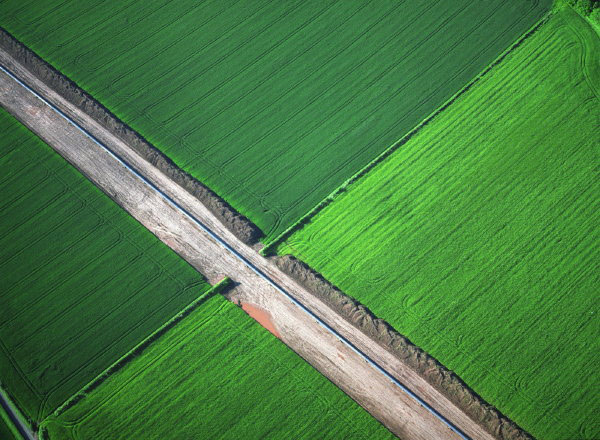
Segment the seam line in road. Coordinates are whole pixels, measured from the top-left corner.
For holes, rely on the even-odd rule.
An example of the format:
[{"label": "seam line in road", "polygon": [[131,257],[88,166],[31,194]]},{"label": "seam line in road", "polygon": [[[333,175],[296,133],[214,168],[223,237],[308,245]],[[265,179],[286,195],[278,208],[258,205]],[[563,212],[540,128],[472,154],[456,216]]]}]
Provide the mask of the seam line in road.
[{"label": "seam line in road", "polygon": [[0,69],[58,114],[67,122],[100,147],[118,162],[154,191],[170,205],[182,213],[197,226],[258,276],[266,281],[280,293],[312,318],[319,325],[354,352],[401,390],[443,423],[461,438],[465,440],[473,440],[434,408],[398,380],[333,328],[322,320],[313,312],[269,277],[237,251],[224,240],[213,232],[192,214],[159,188],[147,178],[109,148],[75,121],[29,86],[22,81],[5,66],[0,65]]}]

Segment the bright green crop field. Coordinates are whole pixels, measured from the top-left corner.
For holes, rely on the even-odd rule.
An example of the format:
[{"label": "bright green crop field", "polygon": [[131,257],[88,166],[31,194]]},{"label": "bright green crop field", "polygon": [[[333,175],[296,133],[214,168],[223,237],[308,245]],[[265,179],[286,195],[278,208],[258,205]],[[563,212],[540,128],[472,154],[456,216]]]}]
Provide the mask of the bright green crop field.
[{"label": "bright green crop field", "polygon": [[264,438],[285,439],[374,439],[395,438],[387,430],[334,385],[314,370],[303,360],[247,316],[241,309],[217,295],[207,301],[76,404],[58,416],[51,416],[44,424],[51,440],[86,439],[252,439]]},{"label": "bright green crop field", "polygon": [[539,439],[591,439],[600,437],[600,397],[597,386],[600,380],[599,267],[600,182],[598,174],[600,151],[600,39],[590,26],[570,9],[554,16],[441,114],[389,157],[344,192],[278,249],[282,253],[294,253],[347,293],[356,298],[452,370],[485,399]]},{"label": "bright green crop field", "polygon": [[5,111],[0,109],[0,314],[0,377],[8,393],[32,421],[39,421],[114,362],[150,333],[196,298],[209,287],[200,275],[40,140]]},{"label": "bright green crop field", "polygon": [[221,0],[141,1],[136,0],[68,2],[61,0],[8,0],[0,3],[0,24],[86,90],[193,176],[205,183],[263,230],[266,243],[299,219],[335,189],[452,96],[545,14],[552,0],[424,1],[359,0],[259,1]]}]

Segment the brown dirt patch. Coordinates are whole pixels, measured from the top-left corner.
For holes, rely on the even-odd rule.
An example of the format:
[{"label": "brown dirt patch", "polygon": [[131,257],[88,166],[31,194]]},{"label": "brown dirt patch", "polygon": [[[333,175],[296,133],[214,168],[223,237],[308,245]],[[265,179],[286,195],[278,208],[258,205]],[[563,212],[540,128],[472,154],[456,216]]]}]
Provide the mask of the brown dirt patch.
[{"label": "brown dirt patch", "polygon": [[281,339],[280,333],[279,333],[272,320],[270,313],[264,310],[259,307],[249,303],[242,302],[241,306],[244,311],[270,332],[279,339]]}]

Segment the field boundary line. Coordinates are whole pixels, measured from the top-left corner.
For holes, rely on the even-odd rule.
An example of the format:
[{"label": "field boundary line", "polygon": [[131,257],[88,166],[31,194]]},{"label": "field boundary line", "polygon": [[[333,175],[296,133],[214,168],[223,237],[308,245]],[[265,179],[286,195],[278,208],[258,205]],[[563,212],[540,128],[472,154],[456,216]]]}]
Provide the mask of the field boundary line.
[{"label": "field boundary line", "polygon": [[[413,344],[385,320],[380,319],[361,303],[338,289],[319,273],[303,261],[290,255],[283,256],[275,255],[275,261],[280,269],[334,309],[341,316],[358,329],[408,365],[433,386],[437,388],[491,434],[499,438],[532,438],[529,434],[510,419],[484,400],[458,377],[426,352]],[[293,225],[264,247],[260,252],[264,257],[275,254],[275,249],[293,233],[300,229],[348,188],[408,141],[474,86],[513,52],[538,31],[556,12],[551,10],[467,84],[410,131],[346,181]],[[466,397],[468,404],[461,404]]]},{"label": "field boundary line", "polygon": [[260,251],[261,255],[266,256],[273,255],[277,246],[287,239],[291,234],[300,229],[306,224],[317,214],[325,208],[349,187],[363,177],[376,166],[383,161],[399,148],[406,143],[445,110],[475,85],[486,75],[498,65],[517,48],[537,32],[550,18],[555,12],[549,11],[494,60],[464,86],[407,133],[400,138],[335,189],[331,193],[293,224],[276,237],[264,243],[264,247]]},{"label": "field boundary line", "polygon": [[[355,329],[315,297],[311,295],[233,234],[200,202],[139,156],[124,143],[83,113],[70,117],[71,108],[65,113],[1,66],[3,72],[20,86],[14,89],[15,99],[7,89],[6,101],[10,109],[20,115],[23,121],[44,139],[48,139],[58,152],[166,243],[193,265],[197,264],[193,254],[206,251],[213,254],[211,264],[217,254],[221,263],[227,260],[239,280],[247,280],[240,287],[247,292],[259,292],[253,300],[265,301],[292,321],[280,320],[279,325],[287,330],[286,344],[293,349],[374,415],[392,431],[398,433],[411,432],[416,438],[488,438],[488,434],[441,394],[385,351]],[[36,127],[37,116],[27,109],[44,104],[48,109],[46,118],[72,132],[82,134],[80,142],[72,142],[69,136],[64,142],[45,132],[49,125]],[[130,190],[143,191],[155,202],[137,212],[140,200],[127,198]],[[162,216],[163,209],[176,211],[182,218],[171,227],[177,227],[177,231],[168,231],[162,222],[169,222],[168,215]],[[448,413],[477,436],[468,437],[447,418]],[[412,384],[425,394],[431,403],[413,392],[405,383]],[[98,153],[91,152],[88,156],[81,142],[88,147],[98,146]],[[102,172],[97,168],[104,159],[112,166]],[[125,159],[101,142],[104,137]],[[201,260],[200,269],[214,272],[214,267],[206,266]],[[45,84],[34,78],[30,78],[38,87],[47,88]],[[26,76],[31,75],[15,63],[16,69]],[[398,412],[409,415],[408,419],[397,419]],[[180,234],[179,225],[186,231],[187,241]],[[91,123],[93,134],[82,128]],[[340,351],[346,355],[333,358],[329,357]],[[325,352],[320,351],[319,342],[325,345]],[[423,437],[425,431],[433,436]],[[373,395],[373,387],[379,391]],[[381,405],[386,401],[390,406]],[[109,181],[104,180],[108,173]]]},{"label": "field boundary line", "polygon": [[[590,43],[594,46],[600,47],[599,39],[600,35],[596,30],[592,21],[578,12],[570,5],[565,8],[569,13],[561,17],[567,26],[580,42],[582,51],[581,60],[581,65],[582,71],[589,88],[598,100],[600,100],[600,90],[596,84],[595,79],[600,79],[600,73],[591,67],[600,52],[594,50],[594,47],[590,47]],[[586,32],[574,25],[573,21],[580,21],[585,23],[589,29],[587,29],[590,35],[585,35]],[[596,82],[600,85],[600,80]],[[592,78],[596,76],[599,78]]]},{"label": "field boundary line", "polygon": [[457,374],[447,368],[429,353],[415,344],[386,321],[376,316],[368,307],[339,289],[306,263],[293,255],[272,257],[277,267],[330,307],[345,320],[414,371],[490,434],[501,440],[529,440],[533,438],[529,433],[470,388]]},{"label": "field boundary line", "polygon": [[0,384],[0,405],[4,410],[12,423],[24,440],[35,440],[32,430],[26,421],[27,419],[18,407],[10,395]]},{"label": "field boundary line", "polygon": [[5,408],[4,401],[0,397],[0,431],[3,431],[6,427],[8,434],[12,440],[22,440],[25,438],[29,439],[29,437],[23,437],[19,428],[15,423],[13,419],[9,413]]},{"label": "field boundary line", "polygon": [[134,130],[93,97],[74,82],[59,71],[1,26],[0,27],[0,48],[4,49],[7,53],[31,72],[34,76],[56,92],[69,103],[96,121],[112,134],[126,143],[137,153],[152,165],[184,189],[208,208],[238,239],[247,244],[255,244],[264,234],[254,223],[234,209],[228,202],[180,167],[140,134]]},{"label": "field boundary line", "polygon": [[[197,298],[191,302],[167,321],[147,336],[130,350],[119,358],[108,367],[69,398],[52,413],[54,416],[58,416],[86,397],[87,394],[95,389],[113,374],[118,371],[126,365],[134,358],[140,355],[143,351],[210,298],[219,293],[223,293],[231,284],[230,278],[225,277]],[[45,438],[40,427],[40,439]],[[43,425],[43,420],[39,425]]]}]

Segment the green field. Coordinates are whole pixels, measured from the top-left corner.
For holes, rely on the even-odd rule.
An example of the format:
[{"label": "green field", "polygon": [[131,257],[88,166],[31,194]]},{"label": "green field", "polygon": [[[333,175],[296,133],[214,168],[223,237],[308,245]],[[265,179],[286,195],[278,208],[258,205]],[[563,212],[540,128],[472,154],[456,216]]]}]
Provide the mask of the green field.
[{"label": "green field", "polygon": [[51,440],[61,440],[85,438],[102,439],[250,439],[266,438],[285,439],[307,438],[324,439],[380,439],[393,437],[386,429],[336,387],[251,319],[239,308],[218,295],[210,299],[90,393],[86,397],[57,417],[51,416],[44,424]]},{"label": "green field", "polygon": [[353,0],[270,1],[244,2],[239,0],[173,1],[69,2],[61,0],[10,0],[0,3],[0,24],[99,100],[192,175],[201,180],[262,229],[268,242],[296,221],[341,184],[447,100],[492,61],[545,13],[552,0],[425,1]]},{"label": "green field", "polygon": [[163,323],[210,287],[198,273],[113,202],[82,175],[5,111],[0,109],[0,312],[0,378],[8,393],[32,421],[39,421]]},{"label": "green field", "polygon": [[22,440],[22,437],[14,424],[7,413],[6,413],[2,407],[0,407],[0,440]]},{"label": "green field", "polygon": [[351,186],[278,249],[280,253],[294,253],[455,372],[480,395],[539,439],[588,439],[600,437],[600,397],[598,393],[600,352],[598,315],[600,194],[598,167],[600,155],[600,39],[588,24],[570,9],[556,15],[467,92],[372,171]]}]

